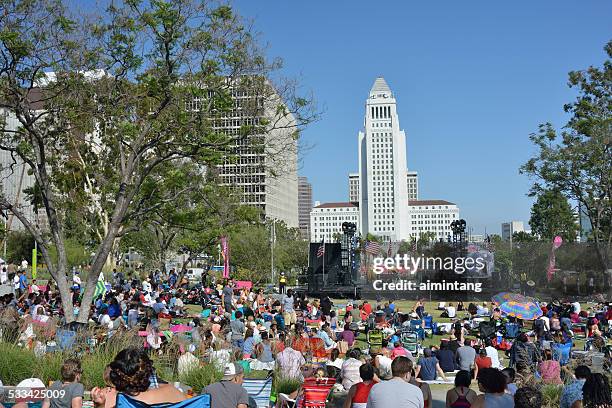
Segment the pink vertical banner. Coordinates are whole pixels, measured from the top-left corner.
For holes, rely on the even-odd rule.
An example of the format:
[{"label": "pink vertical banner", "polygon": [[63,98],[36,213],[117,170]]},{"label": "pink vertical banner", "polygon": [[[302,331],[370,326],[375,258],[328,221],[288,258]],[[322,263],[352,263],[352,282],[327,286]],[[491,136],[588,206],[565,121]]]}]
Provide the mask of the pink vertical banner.
[{"label": "pink vertical banner", "polygon": [[229,245],[227,236],[222,236],[221,239],[221,254],[223,258],[224,263],[223,276],[225,278],[229,278],[230,274],[229,253]]}]

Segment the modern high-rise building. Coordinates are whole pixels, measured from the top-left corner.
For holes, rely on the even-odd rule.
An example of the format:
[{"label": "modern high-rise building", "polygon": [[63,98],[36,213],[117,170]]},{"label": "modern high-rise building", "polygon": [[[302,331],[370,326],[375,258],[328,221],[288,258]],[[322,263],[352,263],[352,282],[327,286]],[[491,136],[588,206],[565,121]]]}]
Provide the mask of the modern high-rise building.
[{"label": "modern high-rise building", "polygon": [[502,223],[501,227],[502,231],[501,239],[505,241],[509,241],[515,232],[521,232],[525,231],[523,221],[512,221],[510,222]]},{"label": "modern high-rise building", "polygon": [[336,242],[338,237],[343,234],[342,225],[345,222],[355,223],[359,230],[359,208],[357,203],[349,202],[338,202],[324,203],[316,202],[310,214],[311,230],[310,242],[321,242],[323,239],[326,242]]},{"label": "modern high-rise building", "polygon": [[357,173],[349,173],[348,179],[349,185],[349,202],[359,202],[359,174]]},{"label": "modern high-rise building", "polygon": [[[42,209],[39,212],[38,217],[34,210],[34,206],[29,202],[24,190],[33,188],[35,184],[35,177],[29,171],[30,168],[17,156],[6,150],[0,150],[0,194],[14,206],[19,209],[29,222],[44,227],[46,218]],[[13,113],[6,109],[0,108],[0,120],[7,131],[15,130],[19,128],[21,124]],[[9,230],[23,230],[25,227],[18,218],[9,212],[5,221],[5,227]],[[36,99],[41,97],[38,88],[35,88],[32,93],[37,93]]]},{"label": "modern high-rise building", "polygon": [[274,127],[260,135],[250,135],[243,138],[238,138],[232,152],[216,170],[222,184],[238,188],[243,194],[241,200],[243,204],[260,208],[265,218],[283,221],[288,227],[299,228],[298,210],[297,142],[295,138],[296,122],[292,114],[278,113],[279,95],[272,93],[264,97],[237,88],[232,90],[233,110],[216,120],[216,129],[230,135],[238,135],[242,127],[262,124],[264,118],[269,123],[273,123]]},{"label": "modern high-rise building", "polygon": [[408,199],[411,200],[417,200],[419,199],[418,188],[418,173],[415,171],[407,171],[407,185]]},{"label": "modern high-rise building", "polygon": [[306,177],[300,176],[298,179],[298,204],[299,224],[299,228],[303,238],[309,241],[310,237],[310,214],[313,207],[312,186]]},{"label": "modern high-rise building", "polygon": [[394,95],[383,78],[379,77],[375,81],[370,91],[365,107],[364,129],[358,134],[359,166],[359,204],[361,216],[360,231],[362,235],[370,233],[392,241],[408,240],[410,236],[410,225],[408,204],[407,179],[406,140],[405,133],[400,128]]}]

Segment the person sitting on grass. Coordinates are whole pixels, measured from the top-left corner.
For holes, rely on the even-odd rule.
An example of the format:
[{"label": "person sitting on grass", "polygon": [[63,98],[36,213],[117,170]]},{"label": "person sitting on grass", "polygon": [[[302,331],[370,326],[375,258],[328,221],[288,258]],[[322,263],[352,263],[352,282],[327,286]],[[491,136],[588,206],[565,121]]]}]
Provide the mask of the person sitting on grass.
[{"label": "person sitting on grass", "polygon": [[365,408],[367,404],[367,400],[371,389],[378,381],[375,377],[375,368],[370,364],[364,364],[359,367],[359,372],[362,382],[356,383],[351,386],[346,397],[343,408]]},{"label": "person sitting on grass", "polygon": [[554,360],[552,352],[550,349],[546,349],[543,354],[545,359],[539,363],[539,372],[543,382],[547,384],[562,384],[563,382],[560,377],[561,371],[561,367],[559,361]]},{"label": "person sitting on grass", "polygon": [[527,408],[542,407],[542,393],[537,388],[530,386],[526,386],[518,389],[514,396],[514,408]]},{"label": "person sitting on grass", "polygon": [[506,388],[506,378],[500,370],[492,368],[485,368],[479,372],[477,379],[480,391],[485,394],[478,395],[471,406],[471,408],[487,408],[491,407],[502,408],[514,408],[514,401],[513,397],[505,392]]},{"label": "person sitting on grass", "polygon": [[444,381],[447,380],[443,370],[442,370],[436,357],[432,356],[432,352],[430,348],[425,348],[423,351],[423,356],[419,358],[415,373],[415,377],[419,377],[424,381],[431,381],[436,380],[438,372]]},{"label": "person sitting on grass", "polygon": [[243,358],[246,359],[250,359],[254,349],[255,343],[254,335],[254,331],[250,326],[247,330],[246,328],[245,338],[242,349],[243,353]]},{"label": "person sitting on grass", "polygon": [[393,344],[395,346],[392,350],[391,355],[391,359],[395,359],[396,357],[403,356],[408,358],[413,361],[413,357],[411,352],[402,346],[401,342],[397,341]]},{"label": "person sitting on grass", "polygon": [[150,388],[151,379],[154,374],[153,364],[144,349],[135,347],[129,347],[119,352],[107,368],[107,387],[103,388],[95,387],[91,392],[92,399],[96,407],[113,408],[116,404],[117,393],[122,393],[136,400],[149,405],[166,403],[173,404],[183,401],[188,397],[171,384],[160,384],[155,388]]},{"label": "person sitting on grass", "polygon": [[446,397],[446,408],[469,408],[477,397],[476,392],[470,389],[471,381],[471,376],[469,372],[461,369],[455,376],[454,387],[447,392]]},{"label": "person sitting on grass", "polygon": [[62,380],[54,382],[50,387],[50,390],[57,391],[58,398],[45,399],[41,408],[82,408],[83,402],[84,386],[80,382],[82,371],[80,361],[75,359],[66,359],[63,364],[60,371]]},{"label": "person sitting on grass", "polygon": [[474,361],[479,370],[484,368],[488,368],[492,367],[492,362],[491,358],[487,355],[487,351],[486,348],[480,348],[477,356],[476,356]]}]

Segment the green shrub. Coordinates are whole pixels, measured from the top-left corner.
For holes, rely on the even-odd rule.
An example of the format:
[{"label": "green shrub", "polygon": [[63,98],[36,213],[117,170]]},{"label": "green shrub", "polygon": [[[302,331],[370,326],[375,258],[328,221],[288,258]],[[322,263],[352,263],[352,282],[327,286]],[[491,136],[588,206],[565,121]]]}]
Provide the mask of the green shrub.
[{"label": "green shrub", "polygon": [[36,377],[40,378],[46,385],[51,381],[61,380],[61,368],[65,360],[70,357],[67,353],[59,352],[47,353],[37,360]]},{"label": "green shrub", "polygon": [[193,388],[194,393],[198,394],[201,393],[204,388],[210,384],[221,380],[223,373],[215,364],[205,364],[203,366],[190,370],[179,378],[180,382],[188,385]]},{"label": "green shrub", "polygon": [[542,394],[543,400],[542,398],[543,407],[549,408],[558,407],[560,406],[560,400],[562,392],[562,386],[556,385],[552,385],[543,385],[540,390]]},{"label": "green shrub", "polygon": [[32,351],[19,347],[13,343],[0,342],[0,377],[5,385],[16,385],[23,380],[34,376],[33,373],[38,372],[39,364],[36,357]]},{"label": "green shrub", "polygon": [[295,391],[300,387],[302,383],[299,379],[291,378],[283,378],[276,375],[274,382],[274,388],[276,395],[281,393],[286,394],[290,394]]}]

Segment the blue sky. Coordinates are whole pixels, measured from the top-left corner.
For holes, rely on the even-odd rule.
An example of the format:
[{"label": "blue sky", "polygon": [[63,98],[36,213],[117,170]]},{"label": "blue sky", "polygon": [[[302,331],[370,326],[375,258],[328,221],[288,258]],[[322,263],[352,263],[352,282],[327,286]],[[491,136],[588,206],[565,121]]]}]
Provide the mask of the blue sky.
[{"label": "blue sky", "polygon": [[304,155],[300,174],[307,176],[313,185],[314,199],[321,201],[345,201],[348,197],[347,173],[357,170],[357,133],[362,126],[365,100],[375,77],[383,75],[397,97],[400,126],[406,131],[408,168],[420,172],[420,199],[447,199],[460,205],[461,215],[476,232],[500,233],[500,222],[511,220],[528,221],[532,199],[525,196],[531,182],[517,170],[535,152],[527,137],[540,123],[548,121],[559,127],[566,119],[562,106],[576,96],[567,86],[567,72],[593,65],[601,65],[604,59],[603,45],[612,37],[612,2],[551,0],[502,2],[486,1],[461,1],[414,2],[405,0],[351,1],[328,1],[236,0],[231,3],[245,17],[253,20],[271,57],[282,57],[285,63],[283,74],[299,78],[305,91],[312,91],[324,112],[320,121],[310,126],[303,134],[304,141],[313,146]]}]

